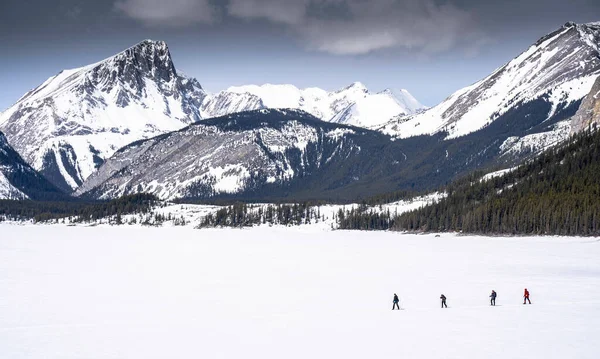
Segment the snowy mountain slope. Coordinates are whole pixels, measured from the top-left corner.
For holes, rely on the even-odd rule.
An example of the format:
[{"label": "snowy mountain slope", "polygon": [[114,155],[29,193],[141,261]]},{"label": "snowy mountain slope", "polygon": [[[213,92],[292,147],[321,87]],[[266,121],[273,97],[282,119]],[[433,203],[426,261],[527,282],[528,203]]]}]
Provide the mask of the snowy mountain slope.
[{"label": "snowy mountain slope", "polygon": [[163,42],[146,40],[112,57],[95,64],[76,69],[62,71],[22,97],[19,101],[0,116],[0,130],[5,132],[12,146],[36,169],[40,171],[55,184],[67,191],[77,188],[104,160],[121,147],[131,142],[181,128],[188,124],[201,119],[199,108],[205,94],[198,82],[179,75],[174,67],[167,45]]},{"label": "snowy mountain slope", "polygon": [[332,122],[368,128],[373,128],[381,125],[387,122],[392,118],[400,113],[407,114],[414,113],[413,109],[404,107],[396,97],[389,92],[384,92],[370,95],[357,99],[343,110],[335,114],[331,121]]},{"label": "snowy mountain slope", "polygon": [[291,85],[280,85],[266,84],[261,86],[253,85],[233,87],[207,98],[202,108],[202,114],[205,118],[221,116],[237,112],[267,108],[294,109],[303,110],[325,121],[369,128],[383,124],[395,116],[402,114],[412,114],[424,108],[407,90],[386,90],[380,93],[372,93],[362,84],[357,82],[335,92],[330,92],[317,88],[300,89]]},{"label": "snowy mountain slope", "polygon": [[29,198],[42,200],[47,199],[61,199],[65,197],[59,190],[51,184],[40,174],[30,167],[10,145],[2,132],[0,132],[0,199],[20,200]]},{"label": "snowy mountain slope", "polygon": [[24,193],[12,185],[2,172],[0,170],[0,200],[4,199],[13,200],[22,200],[28,198]]},{"label": "snowy mountain slope", "polygon": [[247,93],[240,93],[223,91],[216,94],[207,96],[201,105],[200,111],[203,118],[212,118],[224,116],[235,113],[268,108],[264,104],[261,98],[255,95]]},{"label": "snowy mountain slope", "polygon": [[236,193],[270,184],[279,184],[301,176],[307,176],[335,159],[346,158],[361,151],[360,147],[344,136],[355,133],[357,129],[328,125],[305,113],[288,110],[258,110],[258,112],[247,112],[218,119],[202,121],[184,129],[151,139],[134,143],[120,150],[111,158],[77,190],[76,195],[88,193],[97,198],[111,198],[136,192],[152,193],[163,199],[183,197],[209,197],[219,194]]},{"label": "snowy mountain slope", "polygon": [[517,136],[512,136],[506,139],[500,147],[500,157],[509,157],[513,156],[522,158],[536,155],[569,139],[570,135],[577,133],[594,125],[597,125],[600,121],[600,77],[598,77],[595,82],[590,91],[583,99],[577,111],[572,117],[556,123],[548,127],[546,131],[536,132],[521,137]]},{"label": "snowy mountain slope", "polygon": [[404,110],[409,114],[413,114],[427,109],[427,107],[423,105],[411,94],[405,89],[387,89],[381,92],[381,94],[385,94],[390,96],[399,103]]},{"label": "snowy mountain slope", "polygon": [[[293,110],[255,110],[202,121],[178,131],[128,145],[114,154],[75,193],[79,196],[106,199],[139,192],[150,192],[166,200],[180,197],[262,201],[303,201],[308,200],[355,201],[379,194],[399,190],[434,191],[443,185],[476,169],[517,163],[523,158],[521,153],[503,157],[499,148],[507,138],[527,136],[531,123],[523,121],[519,113],[512,114],[509,126],[494,124],[471,135],[444,141],[444,135],[422,136],[396,140],[376,131],[321,121],[307,113]],[[548,107],[541,106],[543,114],[547,113]],[[531,121],[535,122],[540,119],[532,116]]]},{"label": "snowy mountain slope", "polygon": [[546,117],[550,118],[557,111],[581,100],[590,90],[600,71],[600,56],[598,48],[600,41],[600,23],[578,24],[568,23],[556,31],[542,38],[520,55],[482,80],[453,94],[440,104],[428,110],[413,116],[400,116],[381,128],[383,132],[402,138],[418,135],[446,132],[448,139],[463,136],[478,130],[501,118],[506,112],[538,99],[543,99],[552,106]]},{"label": "snowy mountain slope", "polygon": [[503,157],[509,155],[520,157],[530,157],[538,154],[567,140],[568,139],[572,128],[571,124],[571,120],[565,120],[554,124],[549,131],[541,132],[523,136],[512,136],[506,139],[500,146],[500,156]]},{"label": "snowy mountain slope", "polygon": [[[400,190],[431,191],[476,169],[517,164],[531,154],[524,151],[503,155],[501,147],[510,137],[518,139],[531,134],[529,130],[544,132],[534,125],[550,110],[550,106],[542,101],[525,105],[522,110],[539,114],[524,121],[520,112],[511,109],[505,122],[496,123],[467,136],[444,140],[444,134],[395,139],[376,131],[321,121],[307,113],[293,110],[255,110],[201,121],[181,130],[131,144],[118,151],[99,168],[75,193],[79,196],[106,199],[139,192],[151,192],[162,199],[185,198],[212,198],[259,201],[304,201],[309,200],[354,201],[378,194]],[[566,118],[556,117],[546,125],[542,125],[542,129],[561,127]],[[560,112],[561,116],[571,116],[577,110],[572,106]]]}]

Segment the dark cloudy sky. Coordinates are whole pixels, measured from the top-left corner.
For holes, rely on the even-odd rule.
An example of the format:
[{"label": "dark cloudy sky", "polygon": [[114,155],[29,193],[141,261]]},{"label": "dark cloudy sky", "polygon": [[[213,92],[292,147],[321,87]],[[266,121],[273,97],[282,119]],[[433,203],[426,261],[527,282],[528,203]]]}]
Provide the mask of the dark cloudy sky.
[{"label": "dark cloudy sky", "polygon": [[359,80],[376,92],[388,87],[405,88],[426,105],[434,105],[454,91],[479,79],[518,54],[539,38],[568,21],[583,22],[600,21],[600,0],[448,0],[159,0],[0,0],[0,111],[11,105],[24,93],[63,69],[82,66],[105,58],[147,38],[165,40],[168,44],[178,70],[197,78],[208,91],[216,92],[235,84],[290,83],[300,87],[319,86],[329,91]]}]

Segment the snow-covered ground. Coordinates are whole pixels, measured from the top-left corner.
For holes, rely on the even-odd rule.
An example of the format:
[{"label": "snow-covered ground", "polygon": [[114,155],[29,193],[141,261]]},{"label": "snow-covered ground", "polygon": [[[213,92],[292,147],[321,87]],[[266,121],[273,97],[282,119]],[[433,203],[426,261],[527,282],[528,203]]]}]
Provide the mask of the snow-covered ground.
[{"label": "snow-covered ground", "polygon": [[[144,226],[149,225],[165,227],[177,226],[198,227],[207,215],[215,213],[225,207],[213,205],[181,204],[177,204],[165,201],[154,207],[147,214],[131,214],[122,216],[122,225],[135,226]],[[433,192],[429,194],[413,198],[375,206],[368,206],[366,212],[389,213],[393,217],[437,202],[446,197],[446,193]],[[337,229],[337,216],[340,210],[345,212],[359,207],[359,204],[348,204],[344,205],[328,204],[312,208],[321,215],[318,221],[313,218],[310,224],[299,226],[322,230]],[[44,224],[69,224],[81,226],[116,224],[116,216],[99,219],[93,223],[85,222],[71,222],[68,218],[56,220],[53,222]],[[247,204],[251,212],[256,213],[261,209],[265,212],[268,206],[277,206],[276,204],[260,203],[258,204]],[[162,222],[156,222],[157,215],[162,216]],[[260,226],[273,227],[269,222]]]},{"label": "snow-covered ground", "polygon": [[[416,235],[379,232],[318,231],[313,228],[298,229],[258,228],[242,230],[195,230],[188,228],[24,226],[0,224],[0,358],[92,358],[437,358],[596,358],[600,350],[600,260],[600,242],[594,239],[572,238],[498,238]],[[522,291],[526,286],[531,292],[533,305],[522,306]],[[403,311],[391,311],[393,293],[399,294]],[[498,292],[497,307],[489,307],[487,297],[493,288]],[[448,298],[449,309],[439,309],[439,297],[443,292]]]},{"label": "snow-covered ground", "polygon": [[518,166],[514,167],[500,170],[488,173],[481,177],[480,181],[484,182],[495,178],[504,176],[505,174],[509,173],[518,168]]}]

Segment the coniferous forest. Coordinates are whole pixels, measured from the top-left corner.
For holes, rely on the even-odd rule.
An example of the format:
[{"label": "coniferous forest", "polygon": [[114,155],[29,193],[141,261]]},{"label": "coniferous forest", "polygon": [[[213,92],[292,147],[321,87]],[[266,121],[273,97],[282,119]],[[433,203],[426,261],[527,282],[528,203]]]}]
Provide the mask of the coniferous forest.
[{"label": "coniferous forest", "polygon": [[297,204],[281,204],[275,205],[271,204],[263,206],[250,206],[244,203],[237,203],[218,210],[215,214],[208,214],[201,223],[199,227],[244,227],[263,224],[296,225],[307,224],[314,221],[318,222],[321,218],[319,207],[312,206],[307,203]]},{"label": "coniferous forest", "polygon": [[15,200],[0,200],[0,221],[5,220],[33,220],[36,222],[42,222],[56,219],[67,218],[71,218],[75,221],[80,222],[87,222],[109,217],[116,215],[119,219],[121,215],[130,214],[145,213],[149,212],[152,206],[158,202],[158,199],[153,195],[143,193],[125,196],[111,201],[99,202],[67,201],[51,202],[23,200],[19,201]]},{"label": "coniferous forest", "polygon": [[482,182],[480,173],[473,174],[447,187],[448,196],[436,204],[403,214],[393,220],[392,229],[400,231],[460,231],[469,233],[498,234],[596,235],[600,235],[600,131],[586,131],[574,136],[563,145],[549,150],[537,158],[504,175]]},{"label": "coniferous forest", "polygon": [[378,211],[375,209],[364,204],[362,204],[356,208],[352,208],[348,210],[338,210],[337,219],[338,228],[343,229],[368,230],[388,230],[393,226],[394,218],[389,211]]}]

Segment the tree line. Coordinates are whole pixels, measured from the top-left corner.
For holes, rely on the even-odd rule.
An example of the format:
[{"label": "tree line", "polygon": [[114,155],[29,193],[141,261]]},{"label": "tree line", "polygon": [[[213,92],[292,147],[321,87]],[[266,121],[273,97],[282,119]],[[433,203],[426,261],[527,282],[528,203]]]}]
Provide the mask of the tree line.
[{"label": "tree line", "polygon": [[104,218],[114,216],[118,222],[122,215],[143,213],[144,214],[149,213],[153,205],[158,204],[158,198],[150,194],[141,193],[141,194],[128,195],[111,201],[87,202],[81,201],[66,201],[54,202],[50,201],[10,200],[0,200],[0,221],[5,220],[32,220],[36,222],[44,222],[66,218],[70,218],[72,222],[92,222]]},{"label": "tree line", "polygon": [[342,229],[365,230],[389,230],[394,224],[394,219],[389,210],[384,211],[375,209],[363,203],[356,208],[352,208],[348,210],[339,209],[336,219],[337,224],[337,228]]},{"label": "tree line", "polygon": [[200,228],[207,227],[245,227],[263,224],[294,225],[298,225],[307,224],[324,220],[321,215],[319,206],[313,206],[307,203],[293,204],[283,204],[251,205],[244,203],[237,203],[219,209],[216,213],[205,216],[199,226]]},{"label": "tree line", "polygon": [[502,176],[485,181],[481,180],[480,174],[473,174],[447,187],[448,196],[437,203],[414,211],[403,214],[394,219],[391,229],[402,231],[460,231],[470,233],[493,234],[537,234],[560,235],[600,235],[600,131],[589,130],[573,136],[563,145],[550,149],[535,159]]}]

